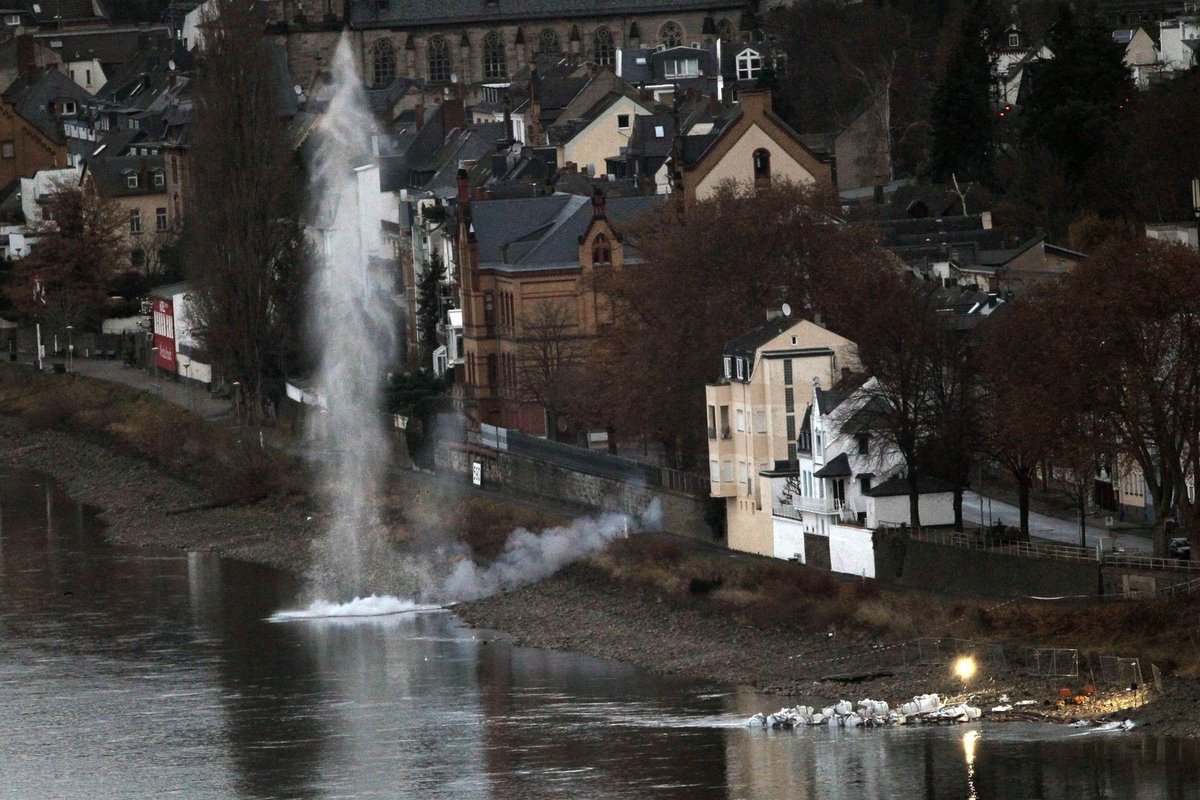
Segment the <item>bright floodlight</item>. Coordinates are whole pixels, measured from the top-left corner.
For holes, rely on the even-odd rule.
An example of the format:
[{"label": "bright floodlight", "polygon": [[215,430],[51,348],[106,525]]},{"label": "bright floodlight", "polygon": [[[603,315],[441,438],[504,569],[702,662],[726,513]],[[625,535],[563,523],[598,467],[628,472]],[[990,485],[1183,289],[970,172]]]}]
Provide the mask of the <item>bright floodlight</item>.
[{"label": "bright floodlight", "polygon": [[968,656],[964,656],[957,659],[954,664],[954,672],[964,683],[970,680],[976,671],[976,664],[974,659]]}]

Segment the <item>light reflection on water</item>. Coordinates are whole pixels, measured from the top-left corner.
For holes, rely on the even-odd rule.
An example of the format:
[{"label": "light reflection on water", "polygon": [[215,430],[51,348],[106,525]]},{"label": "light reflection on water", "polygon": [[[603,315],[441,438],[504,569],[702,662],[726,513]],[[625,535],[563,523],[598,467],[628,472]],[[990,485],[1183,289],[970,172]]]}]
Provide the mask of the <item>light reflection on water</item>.
[{"label": "light reflection on water", "polygon": [[290,606],[298,587],[271,571],[207,556],[108,548],[98,541],[92,516],[36,478],[0,471],[0,772],[4,795],[18,798],[225,797],[525,797],[827,798],[1180,798],[1200,796],[1197,747],[1189,742],[1153,738],[1141,733],[1071,738],[1069,730],[1044,726],[987,726],[878,730],[810,729],[782,732],[745,729],[742,722],[754,712],[774,709],[784,701],[692,682],[652,677],[630,666],[557,652],[513,648],[489,633],[465,629],[446,611],[342,621],[265,622],[273,612]]}]

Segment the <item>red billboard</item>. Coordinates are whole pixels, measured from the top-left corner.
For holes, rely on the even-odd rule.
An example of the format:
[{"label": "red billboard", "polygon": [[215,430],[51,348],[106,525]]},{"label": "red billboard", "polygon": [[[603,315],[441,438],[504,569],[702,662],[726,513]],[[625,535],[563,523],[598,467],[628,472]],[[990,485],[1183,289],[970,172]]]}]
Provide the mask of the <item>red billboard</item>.
[{"label": "red billboard", "polygon": [[153,326],[153,344],[156,349],[155,360],[158,367],[172,373],[177,372],[176,357],[175,328],[172,300],[156,298],[152,302]]}]

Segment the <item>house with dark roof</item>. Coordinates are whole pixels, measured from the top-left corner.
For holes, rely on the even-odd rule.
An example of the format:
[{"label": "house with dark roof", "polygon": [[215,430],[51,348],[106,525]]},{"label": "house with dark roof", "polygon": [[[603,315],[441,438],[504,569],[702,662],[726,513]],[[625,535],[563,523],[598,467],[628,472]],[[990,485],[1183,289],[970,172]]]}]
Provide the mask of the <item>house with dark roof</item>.
[{"label": "house with dark roof", "polygon": [[548,142],[557,149],[559,167],[574,163],[578,170],[591,175],[604,175],[607,169],[606,159],[628,147],[635,120],[640,116],[650,115],[652,108],[640,99],[638,92],[621,78],[606,70],[601,70],[559,114],[554,124],[547,129]]},{"label": "house with dark roof", "polygon": [[710,494],[725,500],[728,545],[733,549],[765,555],[776,555],[773,512],[787,483],[798,475],[798,437],[804,409],[804,399],[816,384],[832,391],[844,371],[857,365],[857,350],[854,343],[809,320],[795,318],[788,313],[774,312],[761,324],[725,344],[718,379],[705,387],[709,452]]},{"label": "house with dark roof", "polygon": [[601,328],[613,321],[613,308],[594,283],[598,273],[635,267],[641,261],[622,233],[628,221],[661,205],[662,197],[640,196],[607,199],[599,192],[590,198],[563,194],[507,200],[476,200],[471,197],[466,170],[459,175],[460,192],[457,201],[459,270],[463,320],[463,363],[455,380],[456,395],[476,423],[500,425],[536,435],[557,435],[555,420],[535,389],[537,366],[529,351],[530,337],[550,326],[582,356]]},{"label": "house with dark roof", "polygon": [[68,141],[64,131],[64,123],[73,119],[79,114],[82,103],[90,99],[90,95],[56,70],[21,76],[4,92],[0,101],[0,186],[21,177],[30,177],[40,170],[61,168],[70,165]]},{"label": "house with dark roof", "polygon": [[[788,479],[776,498],[773,514],[775,556],[861,577],[875,577],[874,529],[892,527],[909,524],[909,488],[902,455],[872,428],[872,407],[881,401],[874,392],[874,377],[860,386],[846,385],[828,391],[815,383],[798,439],[798,461],[796,474]],[[921,476],[918,484],[920,517],[922,525],[948,525],[954,522],[952,487],[932,477]]]},{"label": "house with dark roof", "polygon": [[130,256],[130,269],[146,269],[157,264],[163,248],[173,242],[177,235],[177,221],[171,201],[172,185],[166,161],[162,155],[113,155],[101,154],[85,160],[80,180],[81,184],[120,208],[128,221],[124,228],[126,243]]},{"label": "house with dark roof", "polygon": [[730,182],[751,186],[766,186],[773,181],[784,180],[814,187],[819,191],[833,193],[835,185],[833,157],[813,151],[792,128],[772,111],[771,90],[759,88],[742,88],[733,115],[718,129],[715,125],[706,136],[684,136],[678,153],[672,159],[684,205],[688,206],[712,196],[722,184]]}]

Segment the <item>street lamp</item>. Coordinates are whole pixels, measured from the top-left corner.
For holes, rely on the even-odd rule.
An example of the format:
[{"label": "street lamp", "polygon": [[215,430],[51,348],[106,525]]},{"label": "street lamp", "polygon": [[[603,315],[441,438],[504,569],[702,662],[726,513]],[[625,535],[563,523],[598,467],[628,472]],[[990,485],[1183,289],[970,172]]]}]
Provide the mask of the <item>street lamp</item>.
[{"label": "street lamp", "polygon": [[160,348],[156,346],[151,348],[152,357],[154,368],[154,378],[155,388],[161,396],[161,388],[159,367],[157,358]]},{"label": "street lamp", "polygon": [[69,324],[66,328],[68,336],[67,367],[67,372],[72,372],[73,362],[73,326]]},{"label": "street lamp", "polygon": [[234,392],[234,407],[238,425],[240,428],[241,422],[240,393],[240,387],[241,385],[239,381],[233,381],[231,385],[232,385]]}]

